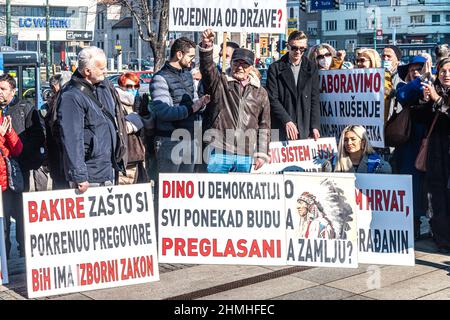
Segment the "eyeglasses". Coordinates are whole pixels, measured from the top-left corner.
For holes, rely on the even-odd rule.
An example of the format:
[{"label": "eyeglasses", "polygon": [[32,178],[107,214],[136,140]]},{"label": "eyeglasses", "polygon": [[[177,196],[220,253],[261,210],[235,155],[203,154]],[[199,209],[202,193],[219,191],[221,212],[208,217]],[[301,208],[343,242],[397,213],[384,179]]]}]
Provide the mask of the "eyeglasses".
[{"label": "eyeglasses", "polygon": [[241,67],[245,69],[250,67],[251,65],[246,62],[242,60],[235,60],[231,62],[233,63],[233,64],[238,67],[239,66],[243,66]]},{"label": "eyeglasses", "polygon": [[415,71],[419,72],[423,69],[422,68],[421,66],[417,67],[411,68],[410,67],[409,72],[417,72]]},{"label": "eyeglasses", "polygon": [[332,55],[329,51],[328,53],[321,55],[317,55],[316,58],[318,60],[324,59],[326,57],[331,57]]},{"label": "eyeglasses", "polygon": [[447,75],[445,74],[450,73],[450,69],[444,69],[439,71],[439,75],[442,76]]},{"label": "eyeglasses", "polygon": [[290,50],[293,51],[300,51],[302,53],[306,51],[307,49],[307,47],[303,47],[289,46]]},{"label": "eyeglasses", "polygon": [[128,84],[124,86],[128,89],[134,89],[132,88],[136,89],[139,89],[140,87],[140,85],[138,84],[136,85]]}]

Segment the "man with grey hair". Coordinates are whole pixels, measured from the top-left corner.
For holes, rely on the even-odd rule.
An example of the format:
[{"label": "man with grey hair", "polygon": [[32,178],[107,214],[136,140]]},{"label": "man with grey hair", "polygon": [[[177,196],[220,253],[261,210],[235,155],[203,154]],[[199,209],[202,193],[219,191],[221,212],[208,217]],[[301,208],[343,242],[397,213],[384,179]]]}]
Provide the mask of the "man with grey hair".
[{"label": "man with grey hair", "polygon": [[126,165],[126,135],[123,111],[112,83],[105,79],[107,72],[107,63],[105,53],[97,47],[89,47],[82,50],[78,56],[78,67],[71,79],[63,89],[57,104],[56,113],[55,131],[60,143],[64,175],[70,186],[82,193],[86,191],[89,186],[97,186],[114,185],[119,172],[123,172]]}]

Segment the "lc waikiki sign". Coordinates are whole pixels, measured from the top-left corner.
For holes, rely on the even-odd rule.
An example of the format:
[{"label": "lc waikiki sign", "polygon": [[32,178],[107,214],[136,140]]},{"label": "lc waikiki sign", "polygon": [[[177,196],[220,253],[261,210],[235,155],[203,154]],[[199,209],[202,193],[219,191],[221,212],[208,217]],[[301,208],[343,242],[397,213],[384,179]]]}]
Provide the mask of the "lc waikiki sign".
[{"label": "lc waikiki sign", "polygon": [[[39,17],[39,18],[22,17],[20,18],[19,19],[19,27],[22,28],[45,28],[47,23],[46,18]],[[70,28],[70,21],[69,19],[61,18],[50,18],[49,21],[49,27],[51,28],[55,28],[66,29]]]}]

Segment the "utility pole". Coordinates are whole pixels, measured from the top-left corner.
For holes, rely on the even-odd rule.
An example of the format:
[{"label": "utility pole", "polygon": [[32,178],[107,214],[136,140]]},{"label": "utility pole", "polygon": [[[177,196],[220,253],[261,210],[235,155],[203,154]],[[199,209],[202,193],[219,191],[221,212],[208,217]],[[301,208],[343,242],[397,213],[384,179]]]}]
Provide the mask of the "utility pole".
[{"label": "utility pole", "polygon": [[46,53],[47,57],[46,66],[46,79],[48,82],[50,75],[50,67],[52,63],[51,51],[50,46],[50,17],[49,0],[46,0]]},{"label": "utility pole", "polygon": [[372,10],[372,11],[374,14],[374,34],[373,38],[374,44],[374,50],[376,50],[377,42],[377,31],[376,18],[375,9]]},{"label": "utility pole", "polygon": [[11,4],[10,0],[6,0],[6,46],[11,46]]}]

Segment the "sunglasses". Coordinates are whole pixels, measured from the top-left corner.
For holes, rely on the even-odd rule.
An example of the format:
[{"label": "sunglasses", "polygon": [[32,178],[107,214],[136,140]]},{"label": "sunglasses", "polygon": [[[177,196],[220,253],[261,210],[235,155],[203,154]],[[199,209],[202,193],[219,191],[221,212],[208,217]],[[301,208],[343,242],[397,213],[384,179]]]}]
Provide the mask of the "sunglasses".
[{"label": "sunglasses", "polygon": [[355,60],[357,61],[355,62],[359,63],[363,63],[370,60],[363,58],[359,58]]},{"label": "sunglasses", "polygon": [[307,49],[307,47],[303,47],[289,46],[291,51],[300,51],[302,53],[306,51]]},{"label": "sunglasses", "polygon": [[414,67],[416,68],[411,68],[410,67],[409,72],[416,72],[414,71],[420,72],[422,69],[422,67]]},{"label": "sunglasses", "polygon": [[251,65],[246,62],[242,60],[236,60],[232,61],[232,62],[236,67],[241,66],[245,69],[250,67]]},{"label": "sunglasses", "polygon": [[139,89],[140,87],[140,85],[138,84],[136,85],[128,84],[124,86],[128,89],[134,89],[132,88],[136,89]]},{"label": "sunglasses", "polygon": [[332,55],[332,54],[328,52],[328,53],[321,55],[317,55],[316,58],[318,60],[324,59],[326,57],[331,57]]}]

